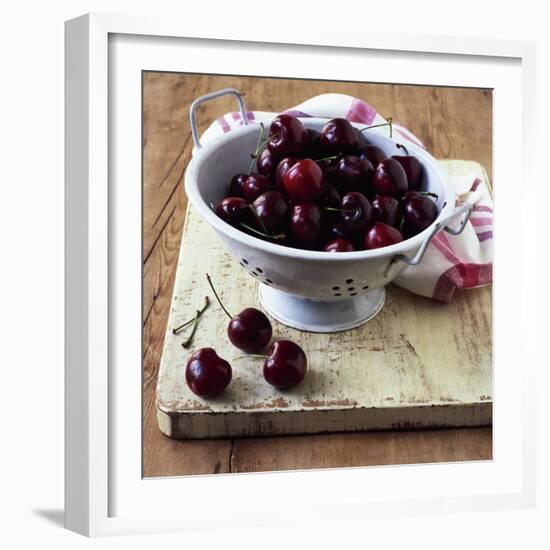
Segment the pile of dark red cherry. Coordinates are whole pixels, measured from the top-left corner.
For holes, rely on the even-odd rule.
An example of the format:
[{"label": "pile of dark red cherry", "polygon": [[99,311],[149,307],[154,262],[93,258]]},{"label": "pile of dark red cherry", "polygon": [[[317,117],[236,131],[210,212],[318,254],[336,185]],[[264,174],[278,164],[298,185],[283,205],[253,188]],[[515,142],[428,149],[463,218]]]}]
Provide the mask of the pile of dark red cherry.
[{"label": "pile of dark red cherry", "polygon": [[[227,223],[251,235],[281,245],[297,248],[330,252],[347,252],[385,247],[416,235],[431,225],[438,215],[438,208],[433,198],[435,194],[423,191],[423,166],[417,158],[409,154],[403,145],[396,145],[406,153],[388,158],[380,148],[369,143],[363,132],[371,127],[355,129],[347,119],[337,118],[328,121],[320,132],[305,128],[299,118],[283,113],[272,120],[267,139],[263,139],[264,129],[262,125],[257,147],[248,174],[238,173],[230,181],[229,195],[218,204],[215,213]],[[258,172],[252,172],[255,164]]]}]

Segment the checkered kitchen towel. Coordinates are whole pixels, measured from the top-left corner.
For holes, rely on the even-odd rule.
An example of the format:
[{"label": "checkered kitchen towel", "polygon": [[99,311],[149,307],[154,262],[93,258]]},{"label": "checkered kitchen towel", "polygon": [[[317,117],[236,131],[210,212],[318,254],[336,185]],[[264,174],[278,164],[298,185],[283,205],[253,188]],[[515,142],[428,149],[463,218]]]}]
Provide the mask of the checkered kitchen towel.
[{"label": "checkered kitchen towel", "polygon": [[[446,169],[454,183],[457,194],[457,206],[467,201],[475,204],[470,220],[462,233],[456,237],[441,230],[432,240],[421,263],[417,266],[409,266],[394,280],[395,284],[419,295],[442,301],[450,301],[455,290],[480,287],[492,283],[493,233],[493,205],[487,174],[478,163],[467,161],[442,161],[442,168]],[[387,122],[369,104],[350,96],[338,94],[322,94],[284,112],[301,117],[316,117],[329,119],[339,117],[367,125],[373,125]],[[232,112],[221,117],[208,128],[201,138],[204,143],[243,124],[239,112]],[[404,142],[411,142],[425,149],[421,141],[403,126],[393,123],[394,139]],[[254,111],[246,114],[251,123],[268,123],[277,113]],[[387,128],[372,129],[387,135]]]}]

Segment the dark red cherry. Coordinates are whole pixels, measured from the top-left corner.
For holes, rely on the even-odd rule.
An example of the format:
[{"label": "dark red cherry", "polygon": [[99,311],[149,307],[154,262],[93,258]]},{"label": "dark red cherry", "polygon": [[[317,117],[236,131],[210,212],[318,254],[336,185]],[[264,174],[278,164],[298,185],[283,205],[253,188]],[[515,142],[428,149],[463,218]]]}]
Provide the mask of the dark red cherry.
[{"label": "dark red cherry", "polygon": [[350,192],[342,197],[341,208],[341,213],[344,224],[349,231],[360,231],[366,228],[371,218],[371,206],[369,201],[362,193],[356,192]]},{"label": "dark red cherry", "polygon": [[402,219],[400,204],[398,200],[388,195],[379,195],[371,202],[372,210],[372,219],[392,226],[398,228],[400,227]]},{"label": "dark red cherry", "polygon": [[261,227],[272,233],[279,233],[285,228],[288,222],[290,211],[288,203],[283,194],[277,191],[268,191],[257,198],[253,203],[253,207]]},{"label": "dark red cherry", "polygon": [[227,223],[235,227],[239,227],[243,222],[247,224],[250,220],[251,214],[249,206],[245,199],[238,197],[226,197],[220,202],[215,211],[218,216]]},{"label": "dark red cherry", "polygon": [[269,342],[272,336],[272,327],[270,321],[264,313],[255,308],[247,308],[231,319],[227,330],[229,338],[233,345],[247,353],[257,353],[263,350]]},{"label": "dark red cherry", "polygon": [[323,250],[327,252],[349,252],[354,251],[354,246],[349,240],[341,238],[337,238],[327,242],[324,247]]},{"label": "dark red cherry", "polygon": [[288,169],[284,176],[283,181],[286,192],[292,197],[300,201],[315,201],[321,198],[324,192],[323,179],[323,172],[317,163],[310,159],[302,159]]},{"label": "dark red cherry", "polygon": [[269,177],[273,176],[278,163],[278,158],[270,150],[266,148],[262,152],[258,158],[256,163],[259,174]]},{"label": "dark red cherry", "polygon": [[217,396],[228,386],[232,378],[232,370],[230,364],[225,360],[219,357],[213,348],[207,347],[198,350],[192,354],[187,363],[185,373],[186,382],[192,392],[201,397],[210,398]]},{"label": "dark red cherry", "polygon": [[293,342],[286,340],[280,340],[273,343],[264,364],[263,371],[264,377],[269,384],[281,390],[288,389],[297,385],[303,381],[307,370],[307,358],[302,348]]},{"label": "dark red cherry", "polygon": [[386,154],[379,147],[372,145],[367,145],[362,147],[358,158],[369,160],[372,164],[375,169],[381,161],[387,158]]},{"label": "dark red cherry", "polygon": [[402,201],[403,220],[407,235],[415,234],[419,233],[431,225],[436,219],[438,215],[438,208],[435,202],[429,197],[416,192],[408,192]]},{"label": "dark red cherry", "polygon": [[359,191],[368,194],[372,184],[373,169],[372,165],[368,159],[361,160],[357,156],[347,155],[339,159],[336,172],[336,180],[340,188],[345,191]]},{"label": "dark red cherry", "polygon": [[369,143],[363,132],[359,131],[361,130],[356,129],[358,140],[358,149],[360,150],[364,147],[368,145],[369,145]]},{"label": "dark red cherry", "polygon": [[301,121],[297,118],[290,115],[282,114],[274,118],[271,124],[268,141],[268,147],[271,152],[279,158],[294,155],[299,156],[306,148],[308,144],[308,135],[306,130]]},{"label": "dark red cherry", "polygon": [[334,118],[326,123],[322,129],[320,139],[323,152],[326,156],[336,155],[342,153],[352,153],[359,145],[359,140],[358,135],[355,129],[347,119],[341,118]]},{"label": "dark red cherry", "polygon": [[237,315],[233,317],[225,307],[222,302],[211,280],[210,276],[206,274],[208,282],[221,308],[230,319],[227,331],[230,341],[238,348],[248,353],[257,353],[263,350],[271,339],[272,333],[271,323],[265,314],[256,308],[246,308]]},{"label": "dark red cherry", "polygon": [[350,234],[350,230],[347,228],[345,223],[341,219],[332,222],[325,227],[323,233],[327,241],[340,238],[341,239],[349,240]]},{"label": "dark red cherry", "polygon": [[275,182],[277,190],[286,192],[284,185],[284,176],[291,167],[298,162],[298,159],[294,157],[284,157],[278,164],[275,171]]},{"label": "dark red cherry", "polygon": [[403,241],[403,236],[399,230],[391,226],[381,222],[376,222],[365,232],[364,239],[364,247],[367,249],[374,249],[389,246]]},{"label": "dark red cherry", "polygon": [[394,196],[398,198],[402,197],[407,191],[408,185],[406,173],[400,163],[393,158],[387,158],[382,161],[376,166],[373,177],[373,187],[375,192],[381,194]]},{"label": "dark red cherry", "polygon": [[269,178],[260,174],[251,174],[245,181],[243,185],[243,198],[249,203],[254,202],[259,196],[268,191],[274,190],[274,182]]},{"label": "dark red cherry", "polygon": [[308,143],[305,151],[304,156],[308,158],[315,159],[322,158],[323,154],[320,137],[320,132],[312,129],[307,129],[308,139]]},{"label": "dark red cherry", "polygon": [[320,208],[316,205],[312,203],[305,202],[294,206],[291,213],[290,226],[290,231],[295,242],[299,245],[305,248],[315,248],[319,245],[321,238],[321,219],[322,217]]},{"label": "dark red cherry", "polygon": [[328,183],[324,183],[324,191],[319,203],[323,206],[334,208],[339,208],[340,206],[342,197],[338,190],[332,185]]},{"label": "dark red cherry", "polygon": [[416,157],[409,155],[405,155],[403,156],[393,156],[393,158],[400,163],[406,173],[408,184],[408,191],[420,191],[422,186],[422,165]]},{"label": "dark red cherry", "polygon": [[230,185],[230,196],[239,197],[243,197],[243,187],[244,183],[248,177],[248,174],[240,173],[239,174],[235,174],[231,180]]}]

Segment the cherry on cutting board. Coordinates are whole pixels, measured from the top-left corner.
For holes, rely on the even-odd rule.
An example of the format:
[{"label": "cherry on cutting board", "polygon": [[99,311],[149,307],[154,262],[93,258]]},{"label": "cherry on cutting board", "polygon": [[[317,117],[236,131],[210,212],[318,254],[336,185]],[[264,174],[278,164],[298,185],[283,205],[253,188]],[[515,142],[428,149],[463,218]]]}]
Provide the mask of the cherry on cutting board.
[{"label": "cherry on cutting board", "polygon": [[286,226],[288,221],[290,210],[288,203],[283,194],[277,191],[269,191],[257,197],[252,206],[255,212],[257,218],[262,226],[269,232],[278,233],[282,231]]},{"label": "cherry on cutting board", "polygon": [[401,227],[402,217],[401,210],[399,201],[393,197],[388,195],[379,195],[371,202],[372,210],[372,217],[374,221],[378,221],[397,228]]},{"label": "cherry on cutting board", "polygon": [[402,241],[403,237],[399,230],[391,226],[381,222],[375,222],[366,232],[364,236],[364,247],[367,249],[375,249],[393,245]]},{"label": "cherry on cutting board", "polygon": [[354,251],[353,243],[346,239],[342,238],[336,238],[327,242],[324,247],[323,250],[327,252],[350,252]]},{"label": "cherry on cutting board", "polygon": [[387,158],[380,162],[375,169],[373,177],[373,187],[375,192],[381,194],[394,196],[398,198],[402,196],[407,192],[408,184],[406,173],[400,163],[394,158]]},{"label": "cherry on cutting board", "polygon": [[253,202],[261,195],[266,192],[274,189],[273,181],[269,178],[260,174],[251,174],[244,182],[242,189],[244,199],[249,203]]},{"label": "cherry on cutting board", "polygon": [[310,159],[302,159],[290,167],[286,172],[283,179],[284,187],[289,196],[300,201],[315,201],[321,198],[324,190],[323,181],[323,172],[317,163]]},{"label": "cherry on cutting board", "polygon": [[397,147],[402,149],[405,151],[405,155],[395,155],[391,157],[401,164],[406,174],[408,183],[408,191],[420,191],[422,184],[422,174],[423,170],[422,165],[417,158],[409,154],[405,146],[397,143]]},{"label": "cherry on cutting board", "polygon": [[237,315],[232,317],[221,301],[212,283],[210,276],[206,274],[208,282],[219,304],[222,309],[230,319],[227,331],[230,340],[234,346],[248,353],[257,353],[263,350],[269,342],[272,336],[272,327],[270,321],[264,313],[255,308],[246,308]]},{"label": "cherry on cutting board", "polygon": [[293,342],[288,340],[280,340],[273,343],[264,364],[263,373],[266,380],[269,384],[281,390],[289,389],[303,381],[307,370],[307,358],[301,347]]},{"label": "cherry on cutting board", "polygon": [[272,153],[280,158],[287,156],[300,154],[306,147],[308,143],[308,134],[301,121],[297,118],[290,115],[282,114],[274,118],[271,124],[269,136],[267,142],[267,147]]},{"label": "cherry on cutting board", "polygon": [[304,202],[293,207],[290,219],[290,230],[295,242],[306,248],[316,248],[319,244],[321,237],[321,220],[322,216],[320,208],[316,205],[312,203]]},{"label": "cherry on cutting board", "polygon": [[242,223],[246,223],[250,221],[251,214],[249,206],[245,199],[238,197],[226,197],[217,205],[215,212],[222,220],[234,227],[240,227]]},{"label": "cherry on cutting board", "polygon": [[225,360],[219,357],[213,348],[207,347],[195,351],[190,357],[187,363],[185,371],[185,376],[187,384],[193,393],[201,397],[210,398],[217,396],[228,386],[232,378],[232,370],[230,364]]},{"label": "cherry on cutting board", "polygon": [[335,118],[328,121],[321,130],[320,141],[323,152],[327,155],[336,155],[342,153],[352,153],[359,145],[359,139],[356,130],[347,119],[341,118]]}]

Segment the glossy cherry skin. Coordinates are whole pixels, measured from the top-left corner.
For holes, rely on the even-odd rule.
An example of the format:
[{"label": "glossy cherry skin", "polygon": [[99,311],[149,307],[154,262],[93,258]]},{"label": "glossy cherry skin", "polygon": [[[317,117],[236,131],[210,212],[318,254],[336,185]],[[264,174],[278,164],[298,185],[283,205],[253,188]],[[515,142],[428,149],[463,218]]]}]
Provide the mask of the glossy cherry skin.
[{"label": "glossy cherry skin", "polygon": [[319,244],[322,232],[321,223],[322,216],[320,208],[316,205],[312,203],[305,202],[295,205],[292,210],[289,227],[294,241],[299,245],[305,248],[316,248]]},{"label": "glossy cherry skin", "polygon": [[373,177],[373,187],[375,192],[381,194],[394,196],[398,198],[402,197],[407,191],[408,187],[408,183],[406,174],[403,168],[399,162],[393,158],[388,158],[380,162],[375,169]]},{"label": "glossy cherry skin", "polygon": [[250,221],[251,213],[249,206],[245,199],[238,197],[226,197],[220,202],[215,211],[218,216],[227,223],[235,227],[239,227],[243,222],[246,223]]},{"label": "glossy cherry skin", "polygon": [[399,201],[393,197],[388,195],[379,195],[371,202],[372,210],[372,219],[392,226],[398,228],[400,227],[402,219],[401,207]]},{"label": "glossy cherry skin", "polygon": [[405,155],[403,156],[393,156],[393,158],[400,163],[406,173],[408,184],[408,191],[420,191],[422,186],[422,176],[423,168],[421,162],[416,157],[409,155]]},{"label": "glossy cherry skin", "polygon": [[264,364],[263,371],[264,377],[269,384],[281,390],[288,389],[297,385],[303,381],[307,370],[307,358],[302,348],[293,342],[286,340],[280,340],[273,343],[269,351],[268,356]]},{"label": "glossy cherry skin", "polygon": [[266,230],[273,233],[279,233],[285,228],[288,222],[290,211],[288,203],[283,194],[277,191],[268,191],[257,198],[252,205],[261,226],[265,227]]},{"label": "glossy cherry skin", "polygon": [[350,230],[346,226],[344,222],[340,219],[332,222],[324,227],[323,233],[326,240],[328,241],[336,239],[342,239],[349,240],[350,234]]},{"label": "glossy cherry skin", "polygon": [[307,129],[308,139],[308,144],[304,152],[304,157],[314,159],[322,158],[323,154],[320,137],[320,132],[312,129]]},{"label": "glossy cherry skin", "polygon": [[249,203],[253,203],[259,196],[268,191],[274,190],[274,182],[269,178],[260,174],[251,174],[245,181],[243,185],[243,198]]},{"label": "glossy cherry skin", "polygon": [[230,182],[230,188],[229,195],[236,197],[243,197],[243,187],[244,183],[248,177],[248,174],[240,173],[234,175]]},{"label": "glossy cherry skin", "polygon": [[306,148],[308,144],[308,134],[302,123],[298,118],[285,114],[281,114],[274,118],[270,127],[268,142],[268,147],[271,152],[280,158],[287,156],[299,156]]},{"label": "glossy cherry skin", "polygon": [[260,174],[269,177],[273,177],[274,173],[277,166],[279,157],[275,156],[270,150],[266,148],[262,152],[258,158],[256,163],[257,169]]},{"label": "glossy cherry skin", "polygon": [[372,145],[367,145],[362,147],[359,154],[359,158],[369,160],[372,164],[375,169],[381,161],[387,158],[386,154],[379,147]]},{"label": "glossy cherry skin", "polygon": [[352,242],[346,239],[341,238],[337,238],[327,242],[324,247],[323,250],[327,252],[349,252],[354,251],[354,247]]},{"label": "glossy cherry skin", "polygon": [[371,205],[367,198],[362,193],[356,192],[350,192],[342,197],[341,207],[342,211],[341,213],[342,219],[347,229],[352,232],[364,230],[371,219]]},{"label": "glossy cherry skin", "polygon": [[295,157],[284,157],[278,164],[275,171],[275,183],[277,191],[282,191],[286,192],[284,185],[284,176],[289,169],[300,160]]},{"label": "glossy cherry skin", "polygon": [[373,172],[373,167],[368,159],[360,160],[357,156],[347,155],[339,159],[335,175],[339,188],[345,191],[359,191],[367,194],[371,188]]},{"label": "glossy cherry skin", "polygon": [[347,119],[341,118],[334,118],[326,123],[322,129],[320,139],[323,152],[326,156],[336,155],[342,153],[351,153],[359,147],[359,140],[358,135],[355,129]]},{"label": "glossy cherry skin", "polygon": [[439,212],[436,203],[430,197],[414,192],[408,192],[405,196],[402,202],[403,216],[403,220],[407,235],[416,234],[422,231],[431,225],[437,217]]},{"label": "glossy cherry skin", "polygon": [[302,159],[288,169],[284,176],[283,181],[285,189],[289,196],[300,201],[315,201],[320,199],[323,195],[324,190],[323,179],[323,172],[317,163],[310,159]]},{"label": "glossy cherry skin", "polygon": [[210,398],[217,396],[228,386],[232,378],[232,370],[230,364],[225,360],[218,356],[214,349],[208,347],[199,349],[192,354],[187,363],[185,372],[185,376],[187,384],[193,393],[201,397]]},{"label": "glossy cherry skin", "polygon": [[323,206],[335,208],[339,208],[341,201],[342,197],[338,190],[332,185],[325,182],[323,195],[319,202]]},{"label": "glossy cherry skin", "polygon": [[229,338],[233,345],[238,348],[247,353],[258,353],[264,349],[272,337],[272,327],[270,321],[264,313],[255,308],[247,308],[231,319],[227,330]]},{"label": "glossy cherry skin", "polygon": [[365,232],[363,245],[367,249],[374,249],[389,246],[403,241],[403,236],[399,230],[391,226],[381,222],[376,222]]}]

